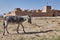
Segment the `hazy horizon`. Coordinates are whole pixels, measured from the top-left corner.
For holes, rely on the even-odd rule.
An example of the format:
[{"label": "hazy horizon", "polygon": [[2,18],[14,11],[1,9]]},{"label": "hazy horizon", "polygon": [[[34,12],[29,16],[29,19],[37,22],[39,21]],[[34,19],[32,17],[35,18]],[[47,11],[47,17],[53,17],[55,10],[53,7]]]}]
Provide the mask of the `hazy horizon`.
[{"label": "hazy horizon", "polygon": [[47,5],[52,6],[52,9],[59,10],[60,10],[60,6],[59,3],[60,5],[60,0],[0,0],[0,15],[3,15],[3,13],[7,13],[7,12],[11,11],[16,8],[27,9],[32,10],[37,9],[41,9],[41,11],[43,7]]}]

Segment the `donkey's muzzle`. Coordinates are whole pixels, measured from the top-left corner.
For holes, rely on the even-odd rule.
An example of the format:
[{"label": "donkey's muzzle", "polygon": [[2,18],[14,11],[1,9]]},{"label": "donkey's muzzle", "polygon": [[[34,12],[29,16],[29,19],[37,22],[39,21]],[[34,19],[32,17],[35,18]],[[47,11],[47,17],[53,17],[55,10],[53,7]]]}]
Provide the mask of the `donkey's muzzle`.
[{"label": "donkey's muzzle", "polygon": [[28,19],[28,21],[31,25],[32,22],[31,19]]}]

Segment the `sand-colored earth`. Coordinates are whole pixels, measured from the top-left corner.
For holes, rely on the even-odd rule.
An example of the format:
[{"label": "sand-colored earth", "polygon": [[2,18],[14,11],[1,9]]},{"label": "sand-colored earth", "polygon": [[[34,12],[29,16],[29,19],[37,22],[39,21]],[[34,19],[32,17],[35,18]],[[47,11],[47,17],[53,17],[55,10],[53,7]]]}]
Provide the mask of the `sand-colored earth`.
[{"label": "sand-colored earth", "polygon": [[32,24],[29,24],[27,21],[23,23],[25,31],[27,32],[25,33],[24,34],[21,26],[20,26],[19,30],[20,34],[17,34],[16,30],[17,26],[17,24],[9,24],[8,29],[8,30],[10,33],[11,34],[4,33],[7,34],[3,36],[3,27],[2,23],[3,23],[1,19],[0,22],[0,40],[53,40],[51,39],[58,37],[56,36],[60,36],[60,18],[54,18],[56,17],[50,18],[42,18],[38,17],[40,18],[32,18]]}]

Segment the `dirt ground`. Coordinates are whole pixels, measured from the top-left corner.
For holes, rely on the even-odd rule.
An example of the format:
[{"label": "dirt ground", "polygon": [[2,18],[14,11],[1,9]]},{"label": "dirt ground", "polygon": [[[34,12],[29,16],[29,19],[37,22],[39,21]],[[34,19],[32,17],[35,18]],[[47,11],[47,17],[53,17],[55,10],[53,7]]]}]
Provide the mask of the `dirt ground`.
[{"label": "dirt ground", "polygon": [[4,33],[7,35],[3,35],[3,27],[2,23],[3,23],[1,19],[0,22],[0,40],[53,40],[51,39],[58,37],[56,36],[60,36],[60,18],[54,18],[56,17],[52,18],[41,18],[39,17],[40,18],[35,17],[37,18],[32,18],[32,24],[30,24],[26,21],[23,23],[25,31],[27,32],[25,33],[24,34],[21,26],[20,24],[19,31],[21,33],[17,34],[16,30],[17,26],[17,24],[9,24],[8,29],[8,30],[10,33],[11,34]]}]

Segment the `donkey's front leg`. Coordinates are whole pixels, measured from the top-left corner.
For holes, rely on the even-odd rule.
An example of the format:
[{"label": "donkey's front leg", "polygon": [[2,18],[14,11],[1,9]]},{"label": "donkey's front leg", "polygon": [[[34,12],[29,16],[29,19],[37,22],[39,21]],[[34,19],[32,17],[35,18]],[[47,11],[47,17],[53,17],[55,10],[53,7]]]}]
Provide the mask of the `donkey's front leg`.
[{"label": "donkey's front leg", "polygon": [[18,30],[19,28],[19,24],[18,22],[17,33],[19,34]]},{"label": "donkey's front leg", "polygon": [[22,29],[23,27],[23,32],[26,33],[24,29],[24,27],[21,23]]}]

